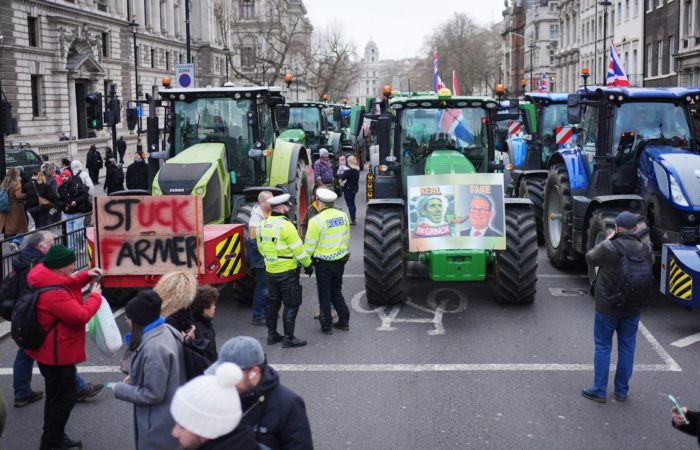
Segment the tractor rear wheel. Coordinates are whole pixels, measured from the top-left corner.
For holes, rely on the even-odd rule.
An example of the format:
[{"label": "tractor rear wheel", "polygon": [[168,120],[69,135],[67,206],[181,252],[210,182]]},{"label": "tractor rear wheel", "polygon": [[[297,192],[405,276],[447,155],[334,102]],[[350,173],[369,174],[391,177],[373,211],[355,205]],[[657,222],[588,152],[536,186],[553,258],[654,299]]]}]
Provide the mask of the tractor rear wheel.
[{"label": "tractor rear wheel", "polygon": [[308,167],[305,161],[300,158],[297,163],[297,167],[295,180],[295,184],[293,192],[295,196],[295,206],[293,210],[293,215],[292,220],[296,225],[298,233],[303,240],[305,236],[304,222],[305,222],[307,208],[310,203],[309,182],[307,172]]},{"label": "tractor rear wheel", "polygon": [[495,273],[496,279],[497,299],[498,303],[528,304],[533,302],[535,298],[537,277],[537,257],[538,253],[536,224],[534,210],[531,206],[519,205],[506,205],[506,250],[498,252],[497,256]]},{"label": "tractor rear wheel", "polygon": [[534,205],[535,218],[537,227],[538,244],[544,244],[543,219],[543,212],[544,194],[546,179],[545,177],[530,176],[523,179],[519,186],[518,196],[522,198],[526,198],[532,201]]},{"label": "tractor rear wheel", "polygon": [[[619,213],[624,210],[613,207],[602,207],[594,211],[589,220],[589,224],[587,236],[587,243],[586,247],[588,251],[593,248],[615,231],[615,219]],[[650,244],[650,238],[649,229],[643,217],[638,218],[636,235],[643,243]],[[597,266],[588,265],[588,276],[591,286],[594,281],[597,273]]]},{"label": "tractor rear wheel", "polygon": [[404,240],[406,236],[406,228],[402,209],[394,207],[380,207],[368,207],[365,220],[364,241],[364,270],[367,302],[376,305],[393,305],[404,301],[407,292],[406,281],[406,263],[404,257]]},{"label": "tractor rear wheel", "polygon": [[[253,269],[249,266],[247,258],[244,258],[244,264],[245,276],[232,283],[233,292],[237,301],[242,304],[251,305],[253,298],[254,282]],[[249,223],[252,211],[256,203],[251,202],[243,205],[236,212],[232,223],[241,224],[244,226],[243,238],[248,240],[248,223]]]},{"label": "tractor rear wheel", "polygon": [[567,266],[579,259],[572,246],[572,231],[573,205],[569,177],[565,164],[556,164],[550,170],[545,184],[544,197],[543,231],[548,258],[553,265],[559,268]]}]

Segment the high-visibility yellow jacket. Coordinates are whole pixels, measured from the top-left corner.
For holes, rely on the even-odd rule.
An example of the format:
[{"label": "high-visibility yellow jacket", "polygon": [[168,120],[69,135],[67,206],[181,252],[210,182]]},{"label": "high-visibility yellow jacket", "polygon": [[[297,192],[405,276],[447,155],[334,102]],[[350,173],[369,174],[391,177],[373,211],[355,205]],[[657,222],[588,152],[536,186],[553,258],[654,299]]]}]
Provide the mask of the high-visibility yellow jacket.
[{"label": "high-visibility yellow jacket", "polygon": [[346,213],[337,209],[331,208],[326,208],[310,220],[305,238],[305,243],[306,251],[314,257],[322,260],[331,261],[339,260],[349,254],[350,231],[349,226],[350,222]]},{"label": "high-visibility yellow jacket", "polygon": [[258,249],[264,258],[266,271],[269,273],[282,273],[291,270],[296,269],[298,265],[297,261],[302,265],[306,267],[310,265],[311,261],[310,257],[305,250],[303,243],[296,230],[295,226],[288,220],[286,216],[276,215],[273,214],[262,221],[257,239],[258,245]]}]

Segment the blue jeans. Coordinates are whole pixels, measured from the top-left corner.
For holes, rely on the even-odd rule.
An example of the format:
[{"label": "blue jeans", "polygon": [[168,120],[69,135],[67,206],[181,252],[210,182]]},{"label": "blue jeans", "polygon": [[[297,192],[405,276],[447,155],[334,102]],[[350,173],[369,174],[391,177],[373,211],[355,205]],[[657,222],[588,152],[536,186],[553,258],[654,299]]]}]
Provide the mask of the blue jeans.
[{"label": "blue jeans", "polygon": [[84,218],[81,213],[74,214],[64,213],[64,220],[67,220],[66,225],[67,243],[67,247],[76,250],[75,245],[78,240],[75,235],[75,232],[84,228]]},{"label": "blue jeans", "polygon": [[594,382],[591,389],[594,394],[601,397],[606,397],[610,364],[613,334],[617,332],[618,354],[617,367],[614,380],[615,394],[624,397],[628,395],[629,387],[629,380],[632,374],[634,362],[634,356],[636,344],[636,335],[640,319],[639,315],[626,318],[620,318],[596,311],[595,315],[594,334],[595,347],[594,362]]},{"label": "blue jeans", "polygon": [[265,319],[266,315],[266,308],[268,296],[268,283],[267,274],[265,268],[253,268],[255,280],[252,305],[252,314],[254,320]]},{"label": "blue jeans", "polygon": [[[28,396],[32,392],[31,385],[32,371],[34,363],[34,360],[29,356],[19,347],[13,364],[13,387],[15,400],[18,400]],[[78,391],[82,390],[86,385],[86,383],[76,372],[75,378],[76,390]]]},{"label": "blue jeans", "polygon": [[354,223],[356,216],[356,210],[355,197],[356,193],[348,190],[343,190],[344,195],[346,204],[348,208],[350,218]]}]

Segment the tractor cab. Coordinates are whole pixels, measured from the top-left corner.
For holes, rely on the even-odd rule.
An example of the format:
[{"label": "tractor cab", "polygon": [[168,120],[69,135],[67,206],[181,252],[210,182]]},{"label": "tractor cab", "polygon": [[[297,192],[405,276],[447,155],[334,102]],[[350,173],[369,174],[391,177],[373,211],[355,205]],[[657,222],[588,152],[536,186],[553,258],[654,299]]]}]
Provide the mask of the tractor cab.
[{"label": "tractor cab", "polygon": [[528,146],[533,148],[533,152],[537,158],[537,169],[542,169],[550,155],[560,147],[556,141],[556,129],[572,125],[568,122],[567,109],[567,104],[568,94],[560,93],[530,93],[525,96],[526,101],[534,105],[535,120],[537,124],[537,129],[530,133],[533,137]]},{"label": "tractor cab", "polygon": [[[301,143],[310,150],[314,160],[318,159],[318,153],[321,148],[326,146],[329,136],[329,130],[327,118],[325,111],[327,104],[320,102],[294,102],[289,103],[290,109],[289,123],[279,138],[293,142]],[[329,151],[333,150],[329,147]]]}]

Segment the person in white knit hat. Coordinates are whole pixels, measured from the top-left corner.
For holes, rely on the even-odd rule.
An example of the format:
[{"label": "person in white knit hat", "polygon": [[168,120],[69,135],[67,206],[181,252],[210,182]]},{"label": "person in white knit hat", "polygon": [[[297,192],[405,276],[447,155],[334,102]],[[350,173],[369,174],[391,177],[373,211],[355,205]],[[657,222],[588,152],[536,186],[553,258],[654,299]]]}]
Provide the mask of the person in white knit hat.
[{"label": "person in white knit hat", "polygon": [[177,390],[170,406],[170,411],[176,423],[172,431],[172,435],[184,450],[242,449],[251,450],[260,448],[251,429],[239,424],[242,414],[240,401],[236,385],[240,383],[243,377],[241,369],[233,363],[222,363],[217,367],[214,375],[203,375],[195,378]]}]

